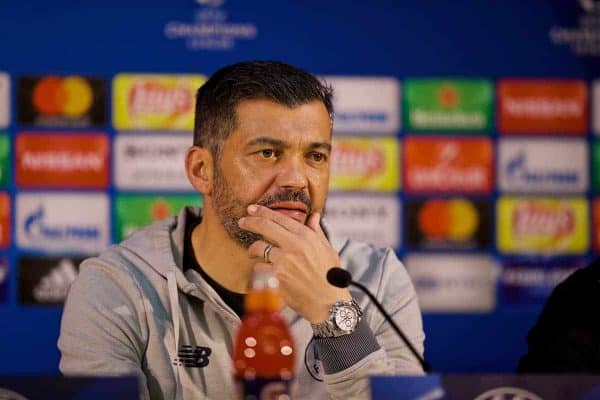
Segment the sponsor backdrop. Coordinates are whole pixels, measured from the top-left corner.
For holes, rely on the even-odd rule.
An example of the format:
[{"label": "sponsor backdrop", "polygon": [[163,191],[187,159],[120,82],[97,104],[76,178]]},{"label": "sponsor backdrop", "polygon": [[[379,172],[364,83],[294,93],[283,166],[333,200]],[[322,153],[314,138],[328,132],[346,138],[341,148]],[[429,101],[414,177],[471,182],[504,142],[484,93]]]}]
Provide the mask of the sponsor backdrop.
[{"label": "sponsor backdrop", "polygon": [[600,89],[600,2],[589,0],[476,1],[472,0],[413,2],[400,7],[393,1],[354,2],[203,0],[138,0],[73,2],[65,0],[49,2],[26,0],[0,8],[0,229],[0,373],[56,373],[59,355],[56,346],[63,301],[81,260],[128,236],[137,228],[177,213],[184,204],[202,204],[202,198],[193,192],[183,170],[183,157],[192,140],[194,92],[220,66],[243,59],[277,59],[293,63],[324,77],[334,88],[336,112],[330,200],[326,214],[333,229],[342,234],[394,248],[413,278],[424,314],[427,356],[436,370],[444,372],[512,372],[525,348],[525,336],[552,288],[572,271],[589,263],[600,251]]}]

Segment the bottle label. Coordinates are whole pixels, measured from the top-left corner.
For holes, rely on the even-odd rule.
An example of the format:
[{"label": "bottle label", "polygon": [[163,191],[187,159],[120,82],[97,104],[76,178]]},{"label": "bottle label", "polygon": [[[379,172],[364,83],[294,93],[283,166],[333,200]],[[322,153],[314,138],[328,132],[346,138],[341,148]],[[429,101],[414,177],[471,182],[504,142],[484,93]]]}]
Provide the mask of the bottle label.
[{"label": "bottle label", "polygon": [[279,378],[258,378],[250,379],[236,378],[236,382],[240,399],[245,400],[291,400],[291,380],[286,380]]}]

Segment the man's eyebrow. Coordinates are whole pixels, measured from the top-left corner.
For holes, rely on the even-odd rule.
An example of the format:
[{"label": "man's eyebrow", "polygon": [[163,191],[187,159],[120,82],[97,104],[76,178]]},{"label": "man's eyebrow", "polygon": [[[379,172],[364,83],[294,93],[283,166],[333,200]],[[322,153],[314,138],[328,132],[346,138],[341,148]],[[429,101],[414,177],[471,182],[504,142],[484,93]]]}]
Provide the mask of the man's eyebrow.
[{"label": "man's eyebrow", "polygon": [[324,149],[329,152],[331,152],[332,147],[330,143],[326,142],[314,142],[309,145],[309,149],[312,150],[320,149]]},{"label": "man's eyebrow", "polygon": [[246,145],[246,147],[256,146],[261,145],[269,145],[281,148],[285,148],[290,147],[290,145],[283,141],[279,139],[274,138],[270,137],[262,136],[249,141]]}]

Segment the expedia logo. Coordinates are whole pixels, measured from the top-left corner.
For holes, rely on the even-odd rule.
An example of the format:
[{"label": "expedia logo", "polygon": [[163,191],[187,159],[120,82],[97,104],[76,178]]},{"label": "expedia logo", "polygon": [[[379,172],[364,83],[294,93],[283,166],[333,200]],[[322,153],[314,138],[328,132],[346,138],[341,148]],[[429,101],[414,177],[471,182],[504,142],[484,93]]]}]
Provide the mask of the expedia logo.
[{"label": "expedia logo", "polygon": [[116,186],[121,189],[183,190],[188,190],[192,189],[182,166],[185,158],[185,154],[190,144],[189,135],[169,135],[141,134],[139,135],[119,135],[115,138],[113,155]]},{"label": "expedia logo", "polygon": [[475,400],[542,400],[541,397],[533,393],[523,389],[511,387],[500,387],[487,391],[480,395],[475,398]]},{"label": "expedia logo", "polygon": [[127,157],[132,158],[171,158],[176,157],[184,153],[184,149],[180,147],[166,144],[160,146],[129,143],[125,146],[124,153]]}]

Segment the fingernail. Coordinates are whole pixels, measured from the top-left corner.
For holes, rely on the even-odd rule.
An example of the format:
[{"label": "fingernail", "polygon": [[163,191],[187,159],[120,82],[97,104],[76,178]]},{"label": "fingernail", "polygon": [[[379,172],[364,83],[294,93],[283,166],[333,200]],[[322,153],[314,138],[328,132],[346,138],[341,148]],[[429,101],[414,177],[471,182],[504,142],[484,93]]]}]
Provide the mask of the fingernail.
[{"label": "fingernail", "polygon": [[242,225],[245,223],[245,218],[243,217],[239,219],[238,224],[239,225],[241,226]]},{"label": "fingernail", "polygon": [[248,208],[247,207],[249,213],[253,213],[257,211],[258,210],[258,206],[253,204],[251,205],[249,205]]}]

